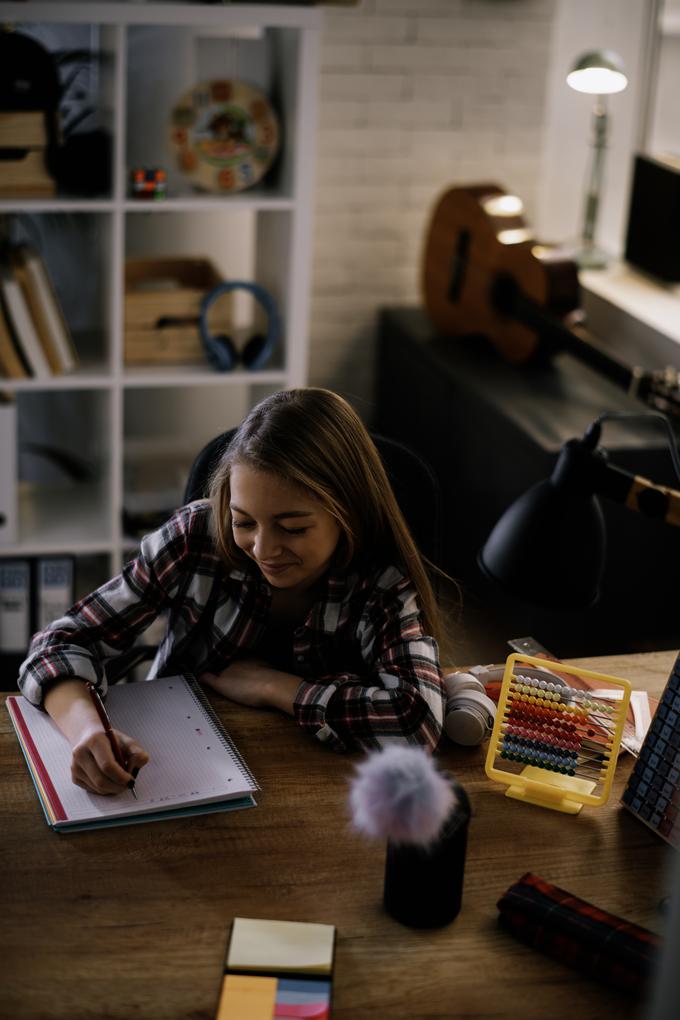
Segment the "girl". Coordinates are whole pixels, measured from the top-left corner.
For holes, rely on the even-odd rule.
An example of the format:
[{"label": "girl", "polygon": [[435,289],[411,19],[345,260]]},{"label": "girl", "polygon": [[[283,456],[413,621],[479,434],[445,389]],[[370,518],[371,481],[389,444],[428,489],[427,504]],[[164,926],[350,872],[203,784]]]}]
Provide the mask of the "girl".
[{"label": "girl", "polygon": [[73,746],[73,782],[97,793],[121,793],[149,756],[129,735],[117,734],[129,772],[117,764],[83,681],[90,681],[105,694],[107,662],[127,649],[160,612],[167,611],[167,628],[149,677],[188,672],[224,696],[240,704],[278,709],[293,716],[300,726],[333,749],[374,748],[398,740],[434,749],[441,733],[446,696],[438,659],[439,618],[435,599],[421,559],[397,505],[376,448],[356,413],[341,397],[324,389],[308,388],[279,392],[258,404],[243,421],[213,475],[209,498],[181,507],[161,528],[143,539],[139,553],[118,576],[75,605],[67,615],[35,635],[18,679],[23,693],[32,703],[44,706]]}]

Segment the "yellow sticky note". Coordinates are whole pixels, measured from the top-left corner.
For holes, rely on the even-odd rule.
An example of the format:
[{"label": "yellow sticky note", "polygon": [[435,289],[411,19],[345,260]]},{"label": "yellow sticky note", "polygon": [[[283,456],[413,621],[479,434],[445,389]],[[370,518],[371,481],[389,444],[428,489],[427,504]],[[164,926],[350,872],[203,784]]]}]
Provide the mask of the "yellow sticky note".
[{"label": "yellow sticky note", "polygon": [[334,932],[334,926],[325,924],[242,918],[234,918],[227,964],[228,968],[288,972],[330,973],[332,967]]},{"label": "yellow sticky note", "polygon": [[245,975],[228,975],[224,978],[221,995],[215,1020],[272,1020],[274,1015],[277,985],[277,978]]}]

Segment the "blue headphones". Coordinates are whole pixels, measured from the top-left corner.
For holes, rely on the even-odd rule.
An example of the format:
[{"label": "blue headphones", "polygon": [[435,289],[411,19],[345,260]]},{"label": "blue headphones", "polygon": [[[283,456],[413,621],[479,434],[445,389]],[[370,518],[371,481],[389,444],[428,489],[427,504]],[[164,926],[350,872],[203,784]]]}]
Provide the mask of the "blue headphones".
[{"label": "blue headphones", "polygon": [[[242,281],[227,281],[218,285],[203,298],[200,311],[199,330],[209,364],[217,371],[224,372],[232,370],[239,360],[250,370],[256,370],[262,368],[270,358],[279,340],[281,333],[281,321],[277,306],[272,296],[259,284]],[[242,352],[239,354],[232,339],[226,335],[211,335],[208,323],[208,312],[214,301],[224,294],[238,289],[249,291],[265,311],[267,319],[266,333],[253,335],[247,342]]]}]

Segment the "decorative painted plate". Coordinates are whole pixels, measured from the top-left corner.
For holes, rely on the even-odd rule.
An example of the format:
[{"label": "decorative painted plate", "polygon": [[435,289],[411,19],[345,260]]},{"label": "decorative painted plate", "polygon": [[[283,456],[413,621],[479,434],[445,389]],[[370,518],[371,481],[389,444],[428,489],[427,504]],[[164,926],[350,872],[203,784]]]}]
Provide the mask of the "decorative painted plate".
[{"label": "decorative painted plate", "polygon": [[266,97],[253,86],[235,79],[220,79],[201,83],[185,94],[173,108],[171,137],[179,168],[197,186],[206,190],[220,193],[240,191],[257,183],[270,167],[278,151],[280,134],[277,118]]}]

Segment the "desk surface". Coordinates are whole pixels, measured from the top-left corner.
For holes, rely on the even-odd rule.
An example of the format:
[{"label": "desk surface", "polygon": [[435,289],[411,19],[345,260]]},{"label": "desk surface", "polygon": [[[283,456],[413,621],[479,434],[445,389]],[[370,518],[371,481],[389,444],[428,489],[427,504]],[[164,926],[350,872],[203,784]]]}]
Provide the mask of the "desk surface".
[{"label": "desk surface", "polygon": [[[483,774],[484,748],[463,749],[448,744],[438,757],[465,785],[473,805],[462,911],[449,928],[415,933],[387,917],[381,906],[384,845],[369,843],[350,830],[346,805],[348,785],[357,756],[339,757],[310,741],[288,718],[220,703],[217,709],[261,785],[257,809],[63,836],[48,829],[5,709],[0,708],[0,765],[3,789],[0,823],[2,854],[0,972],[0,1016],[14,1020],[64,1017],[118,1020],[211,1020],[214,1016],[229,926],[235,915],[333,923],[337,928],[333,1020],[472,1017],[599,1020],[636,1014],[616,993],[525,947],[497,926],[498,897],[527,870],[532,871],[611,912],[658,931],[661,923],[657,910],[671,850],[621,807],[618,800],[633,759],[621,758],[610,803],[572,817],[512,801]],[[660,694],[676,658],[673,652],[572,661],[631,679],[634,686]]]},{"label": "desk surface", "polygon": [[[421,407],[429,399],[442,417],[434,417],[442,431],[449,464],[455,463],[449,441],[452,425],[451,414],[442,410],[451,399],[461,404],[468,424],[485,431],[491,407],[502,417],[505,426],[515,430],[552,461],[566,441],[582,435],[589,424],[605,411],[635,413],[649,409],[604,375],[564,349],[547,360],[540,359],[520,366],[509,364],[486,338],[475,336],[451,338],[438,333],[422,308],[415,306],[392,306],[382,309],[380,331],[382,351],[377,397],[378,429],[407,443],[409,436],[394,426],[404,419],[404,397],[401,386],[395,386],[390,367],[408,380],[409,394],[417,421],[422,421]],[[619,466],[629,469],[640,464],[640,456],[655,480],[673,485],[677,480],[668,465],[668,439],[658,426],[622,421],[607,422],[603,442]],[[474,443],[466,436],[466,447],[475,449]],[[655,451],[654,465],[649,464],[650,451]],[[407,416],[409,433],[415,426]],[[424,418],[431,425],[431,411]],[[433,433],[428,432],[430,447]]]}]

